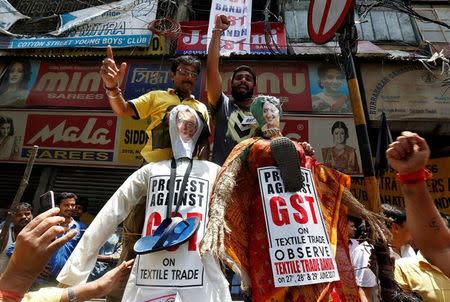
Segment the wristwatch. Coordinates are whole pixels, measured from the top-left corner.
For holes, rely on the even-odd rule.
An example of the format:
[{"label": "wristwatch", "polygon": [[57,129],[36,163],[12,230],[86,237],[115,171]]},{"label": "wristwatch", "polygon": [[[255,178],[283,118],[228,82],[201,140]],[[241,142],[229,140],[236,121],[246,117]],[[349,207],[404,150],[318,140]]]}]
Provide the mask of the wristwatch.
[{"label": "wristwatch", "polygon": [[75,294],[75,292],[73,288],[68,288],[68,296],[69,302],[78,302],[78,300]]}]

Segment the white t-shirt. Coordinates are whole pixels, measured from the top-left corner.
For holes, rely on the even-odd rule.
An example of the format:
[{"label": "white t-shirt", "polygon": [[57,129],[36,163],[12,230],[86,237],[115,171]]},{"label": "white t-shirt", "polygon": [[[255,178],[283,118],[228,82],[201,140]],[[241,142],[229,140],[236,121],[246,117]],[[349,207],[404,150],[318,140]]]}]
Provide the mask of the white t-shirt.
[{"label": "white t-shirt", "polygon": [[408,244],[401,246],[400,254],[402,255],[397,254],[392,248],[389,248],[390,252],[390,256],[396,260],[397,260],[401,258],[412,257],[416,257],[417,255],[412,247]]}]

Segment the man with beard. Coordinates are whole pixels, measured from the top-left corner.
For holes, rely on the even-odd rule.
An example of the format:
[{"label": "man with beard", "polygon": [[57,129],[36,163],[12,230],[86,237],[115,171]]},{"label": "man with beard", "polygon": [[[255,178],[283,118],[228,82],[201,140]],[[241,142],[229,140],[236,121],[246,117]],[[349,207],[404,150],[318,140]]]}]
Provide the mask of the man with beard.
[{"label": "man with beard", "polygon": [[220,46],[220,39],[222,32],[229,28],[230,22],[225,16],[221,15],[216,17],[215,24],[208,50],[207,67],[207,88],[208,100],[211,107],[211,111],[215,122],[215,130],[213,156],[212,161],[221,166],[228,155],[236,144],[248,138],[252,137],[255,131],[258,126],[249,109],[252,101],[254,87],[256,86],[256,75],[251,67],[244,65],[237,67],[233,72],[231,81],[232,93],[232,99],[229,99],[222,91],[222,80],[219,70]]},{"label": "man with beard", "polygon": [[[124,98],[119,87],[124,77],[126,70],[126,63],[122,63],[119,68],[114,61],[112,48],[109,46],[107,50],[107,57],[103,60],[100,72],[109,102],[114,113],[119,117],[128,116],[138,119],[150,119],[150,123],[146,131],[148,140],[141,153],[146,163],[170,159],[172,155],[167,125],[162,123],[168,107],[183,104],[188,106],[199,112],[209,125],[209,117],[206,106],[197,100],[192,94],[197,80],[199,76],[201,64],[197,58],[190,56],[182,56],[175,58],[172,62],[170,75],[174,85],[174,89],[170,88],[166,91],[160,90],[151,91],[133,100],[127,101]],[[199,157],[206,157],[210,150],[200,148],[205,151]]]},{"label": "man with beard", "polygon": [[9,262],[9,258],[7,255],[7,250],[16,240],[16,238],[19,233],[33,218],[32,211],[32,207],[29,203],[21,202],[15,207],[14,211],[9,214],[12,215],[12,222],[9,229],[8,237],[8,241],[5,249],[0,255],[0,275],[4,270]]}]

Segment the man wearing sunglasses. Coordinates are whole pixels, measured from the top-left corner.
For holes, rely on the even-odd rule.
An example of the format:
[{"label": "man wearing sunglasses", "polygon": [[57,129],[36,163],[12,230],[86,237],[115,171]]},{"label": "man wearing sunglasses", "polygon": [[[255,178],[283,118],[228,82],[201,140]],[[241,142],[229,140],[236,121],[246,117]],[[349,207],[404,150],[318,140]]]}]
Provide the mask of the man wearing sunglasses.
[{"label": "man wearing sunglasses", "polygon": [[[206,106],[197,100],[192,94],[200,71],[201,63],[197,58],[190,56],[182,56],[175,58],[172,62],[170,75],[175,88],[170,88],[166,91],[160,90],[151,91],[135,99],[128,101],[125,100],[119,87],[125,73],[127,65],[123,62],[119,67],[114,60],[112,48],[108,45],[107,52],[107,57],[103,60],[100,72],[109,102],[114,113],[119,117],[128,116],[138,119],[147,119],[151,117],[151,121],[146,131],[148,140],[141,153],[146,163],[169,159],[173,156],[170,144],[164,137],[168,137],[168,130],[166,125],[162,122],[168,108],[181,104],[187,105],[200,113],[209,125],[209,117]],[[207,151],[199,156],[204,157],[209,151]]]}]

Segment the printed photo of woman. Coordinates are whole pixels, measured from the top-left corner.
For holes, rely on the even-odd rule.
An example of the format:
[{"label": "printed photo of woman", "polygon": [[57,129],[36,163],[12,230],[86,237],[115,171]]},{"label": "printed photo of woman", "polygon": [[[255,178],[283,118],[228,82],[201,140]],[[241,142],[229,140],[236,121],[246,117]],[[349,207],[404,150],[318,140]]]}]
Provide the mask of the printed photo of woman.
[{"label": "printed photo of woman", "polygon": [[[346,83],[345,76],[337,66],[326,64],[322,64],[317,67],[317,84],[321,91],[312,95],[312,112],[319,112],[342,113],[352,113],[350,99],[349,99],[347,86],[344,84]],[[315,88],[313,84],[311,88]]]},{"label": "printed photo of woman", "polygon": [[21,107],[25,106],[27,97],[29,93],[28,85],[31,78],[31,66],[30,61],[26,60],[14,60],[2,70],[0,76],[0,107]]},{"label": "printed photo of woman", "polygon": [[5,160],[12,159],[17,157],[19,151],[19,147],[17,146],[16,141],[14,134],[14,126],[13,121],[10,117],[4,116],[0,116],[0,160]]},{"label": "printed photo of woman", "polygon": [[361,173],[357,158],[356,149],[352,147],[347,145],[346,142],[349,137],[349,133],[348,128],[344,122],[340,121],[336,121],[332,126],[331,130],[334,146],[323,148],[321,150],[324,163],[337,170],[346,174],[352,175]]}]

